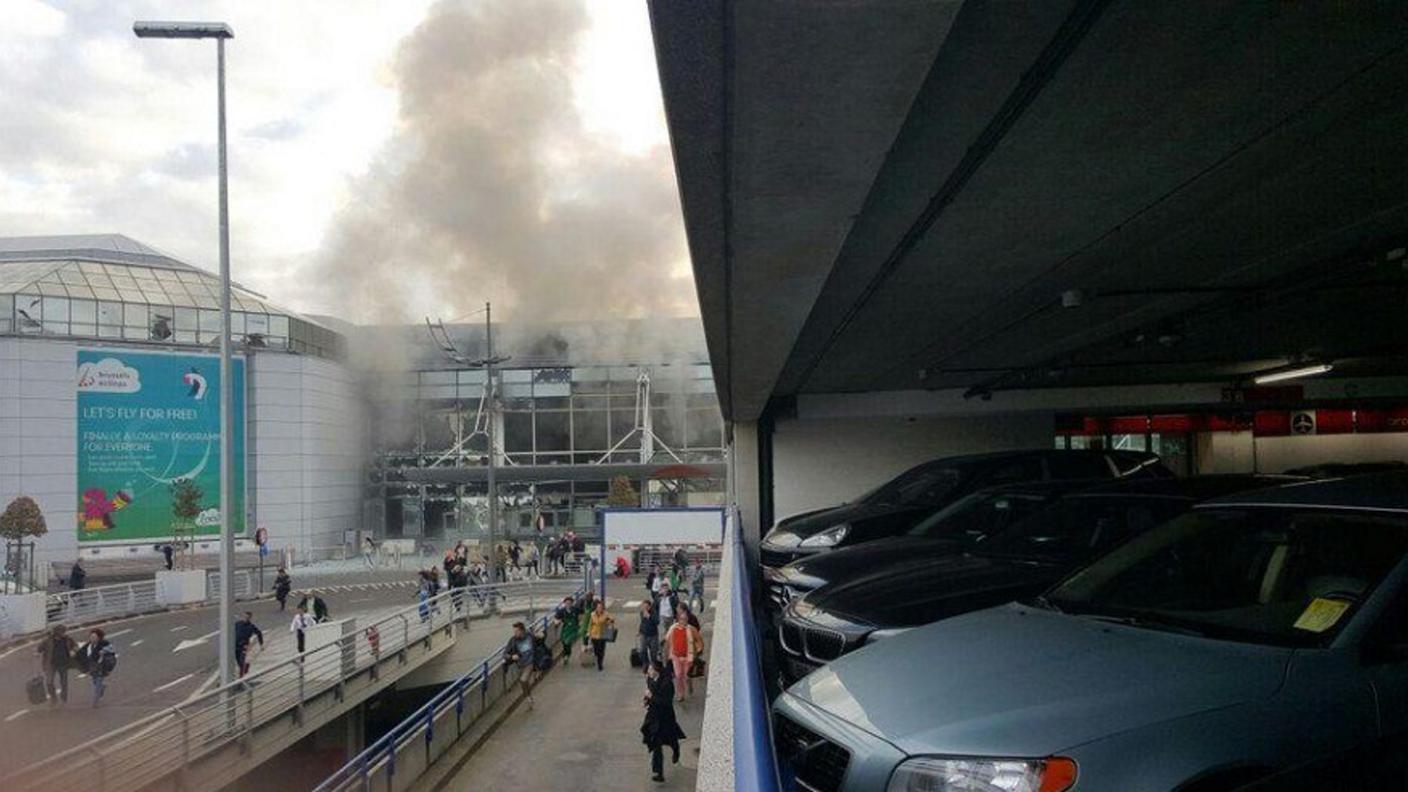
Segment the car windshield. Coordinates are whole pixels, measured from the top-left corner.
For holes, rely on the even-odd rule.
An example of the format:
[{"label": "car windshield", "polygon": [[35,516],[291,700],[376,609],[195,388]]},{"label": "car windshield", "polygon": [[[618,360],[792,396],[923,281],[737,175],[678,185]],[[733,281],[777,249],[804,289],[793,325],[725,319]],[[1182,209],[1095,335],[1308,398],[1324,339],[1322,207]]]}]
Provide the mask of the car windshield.
[{"label": "car windshield", "polygon": [[1055,500],[1059,493],[985,493],[979,492],[961,499],[929,516],[907,532],[909,536],[929,538],[949,538],[976,542],[993,535],[1037,512]]},{"label": "car windshield", "polygon": [[1226,509],[1194,511],[1132,540],[1078,572],[1049,593],[1042,602],[1065,612],[1125,619],[1131,624],[1193,631],[1213,637],[1289,646],[1323,646],[1333,639],[1382,578],[1401,560],[1408,547],[1408,516],[1305,508]]},{"label": "car windshield", "polygon": [[915,506],[940,503],[968,477],[968,469],[964,466],[945,464],[933,464],[914,468],[861,497],[861,501],[870,504],[896,506]]},{"label": "car windshield", "polygon": [[1020,558],[1067,563],[1088,559],[1185,511],[1191,504],[1186,499],[1158,497],[1069,496],[1032,515],[1000,535],[979,545],[974,551],[979,555]]}]

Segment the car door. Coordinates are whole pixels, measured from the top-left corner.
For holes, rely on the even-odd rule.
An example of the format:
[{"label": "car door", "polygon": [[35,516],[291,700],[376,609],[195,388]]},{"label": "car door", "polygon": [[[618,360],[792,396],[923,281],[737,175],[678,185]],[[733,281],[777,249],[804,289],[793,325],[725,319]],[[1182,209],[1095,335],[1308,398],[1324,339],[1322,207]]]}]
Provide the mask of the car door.
[{"label": "car door", "polygon": [[1385,788],[1408,789],[1408,587],[1403,585],[1392,603],[1381,616],[1368,638],[1362,654],[1365,671],[1373,688],[1379,717],[1380,743],[1372,749],[1369,762],[1378,767],[1377,777],[1393,785]]}]

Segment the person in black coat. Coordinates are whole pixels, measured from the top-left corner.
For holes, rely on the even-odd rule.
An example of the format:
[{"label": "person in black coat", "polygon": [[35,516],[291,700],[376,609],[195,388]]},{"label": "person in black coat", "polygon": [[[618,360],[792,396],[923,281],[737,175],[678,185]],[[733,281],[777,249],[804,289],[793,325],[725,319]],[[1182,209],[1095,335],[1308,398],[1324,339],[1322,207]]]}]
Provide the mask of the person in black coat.
[{"label": "person in black coat", "polygon": [[80,590],[84,588],[87,573],[81,565],[81,559],[76,559],[71,569],[68,580],[69,588],[73,590]]},{"label": "person in black coat", "polygon": [[279,604],[279,611],[285,610],[286,602],[291,589],[291,579],[287,571],[284,567],[280,567],[273,584],[274,595]]},{"label": "person in black coat", "polygon": [[674,709],[674,686],[664,672],[664,666],[657,660],[650,664],[647,673],[647,692],[644,698],[646,713],[641,728],[644,743],[651,754],[652,781],[663,782],[663,747],[667,745],[672,749],[672,763],[678,763],[680,755],[679,740],[687,738],[677,721]]}]

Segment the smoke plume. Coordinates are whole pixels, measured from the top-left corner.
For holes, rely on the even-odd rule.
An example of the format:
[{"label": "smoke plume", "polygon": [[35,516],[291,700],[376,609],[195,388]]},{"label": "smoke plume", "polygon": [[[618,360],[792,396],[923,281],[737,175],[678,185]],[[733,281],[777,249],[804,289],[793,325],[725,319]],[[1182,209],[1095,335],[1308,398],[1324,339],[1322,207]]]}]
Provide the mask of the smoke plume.
[{"label": "smoke plume", "polygon": [[319,265],[320,302],[351,320],[381,324],[417,321],[426,314],[455,319],[493,300],[495,316],[513,322],[557,322],[613,317],[679,316],[697,313],[669,151],[663,144],[641,155],[624,152],[588,131],[573,102],[572,83],[581,38],[589,25],[584,0],[441,0],[401,46],[393,68],[401,99],[398,131],[334,222]]}]

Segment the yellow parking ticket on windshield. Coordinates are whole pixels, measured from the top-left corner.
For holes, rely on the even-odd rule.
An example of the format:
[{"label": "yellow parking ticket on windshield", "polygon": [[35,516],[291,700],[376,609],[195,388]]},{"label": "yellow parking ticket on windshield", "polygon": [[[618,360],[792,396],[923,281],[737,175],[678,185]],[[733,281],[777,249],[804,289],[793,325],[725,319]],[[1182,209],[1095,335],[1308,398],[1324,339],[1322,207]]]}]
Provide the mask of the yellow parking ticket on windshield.
[{"label": "yellow parking ticket on windshield", "polygon": [[1343,615],[1350,608],[1350,603],[1346,601],[1317,597],[1310,603],[1294,624],[1296,629],[1317,633],[1322,633],[1334,626]]}]

